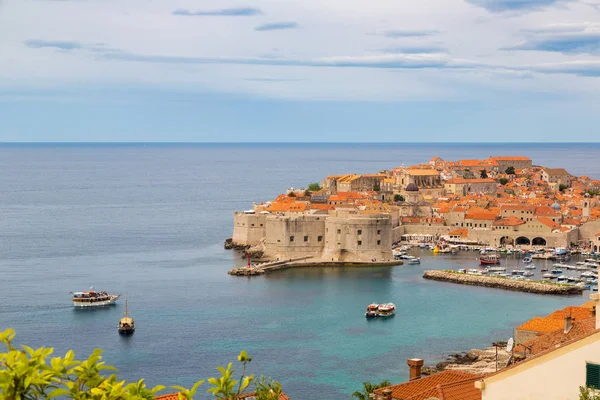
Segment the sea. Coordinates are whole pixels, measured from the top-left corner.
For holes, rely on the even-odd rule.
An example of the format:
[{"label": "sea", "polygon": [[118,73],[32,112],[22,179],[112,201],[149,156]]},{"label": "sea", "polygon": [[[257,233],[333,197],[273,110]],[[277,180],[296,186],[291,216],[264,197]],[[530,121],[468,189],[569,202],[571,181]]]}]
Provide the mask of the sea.
[{"label": "sea", "polygon": [[[96,348],[102,348],[105,362],[118,368],[119,378],[130,380],[145,378],[148,385],[191,385],[198,380],[218,375],[216,367],[231,362],[241,372],[235,356],[243,349],[251,355],[250,373],[274,378],[294,400],[346,399],[366,381],[377,382],[386,379],[398,384],[408,378],[407,358],[423,358],[428,365],[444,360],[448,354],[485,347],[514,335],[514,328],[525,321],[563,307],[586,302],[586,296],[552,297],[422,280],[424,269],[476,267],[476,253],[465,253],[453,258],[422,253],[422,265],[381,268],[318,268],[287,270],[252,278],[228,276],[227,271],[246,262],[242,255],[223,248],[223,241],[232,235],[233,212],[252,208],[252,203],[272,199],[290,187],[301,188],[330,174],[367,173],[423,162],[437,155],[447,160],[483,158],[495,155],[526,155],[538,165],[566,168],[571,174],[600,178],[600,144],[542,143],[508,144],[436,143],[328,144],[6,144],[0,145],[0,329],[13,328],[17,333],[16,343],[54,348],[56,355],[73,348],[77,358],[85,358]],[[124,294],[138,330],[130,337],[119,336],[116,327],[124,309],[123,297],[115,306],[94,310],[73,309],[70,292],[92,288]],[[387,320],[365,320],[364,309],[371,302],[395,302],[399,312]],[[199,399],[209,399],[202,385]]]}]

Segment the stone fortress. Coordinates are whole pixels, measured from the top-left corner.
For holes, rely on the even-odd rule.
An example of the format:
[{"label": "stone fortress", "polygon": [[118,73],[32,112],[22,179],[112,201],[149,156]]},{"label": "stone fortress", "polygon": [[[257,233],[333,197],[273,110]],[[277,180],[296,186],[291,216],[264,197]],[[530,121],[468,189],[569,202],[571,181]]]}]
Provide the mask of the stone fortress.
[{"label": "stone fortress", "polygon": [[592,250],[600,251],[600,206],[597,201],[600,183],[587,177],[572,177],[565,170],[534,166],[529,158],[520,156],[507,156],[476,160],[445,161],[437,156],[427,163],[409,167],[404,166],[374,174],[352,174],[328,176],[323,181],[319,191],[289,190],[272,201],[254,205],[252,210],[235,213],[232,244],[237,247],[250,248],[252,253],[262,255],[262,259],[271,261],[304,258],[319,262],[384,262],[392,260],[392,244],[403,240],[438,241],[461,244],[484,244],[497,247],[570,247],[575,245]]}]

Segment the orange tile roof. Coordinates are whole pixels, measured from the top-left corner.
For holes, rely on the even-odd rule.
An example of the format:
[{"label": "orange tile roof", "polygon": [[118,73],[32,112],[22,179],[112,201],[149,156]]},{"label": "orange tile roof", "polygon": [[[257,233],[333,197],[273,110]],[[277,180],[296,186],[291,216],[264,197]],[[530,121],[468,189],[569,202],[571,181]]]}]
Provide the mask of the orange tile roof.
[{"label": "orange tile roof", "polygon": [[455,236],[468,237],[468,229],[457,229],[448,233],[449,236]]},{"label": "orange tile roof", "polygon": [[556,229],[560,228],[560,225],[549,218],[547,217],[538,217],[537,220],[541,223],[545,225],[551,229]]},{"label": "orange tile roof", "polygon": [[492,211],[468,211],[464,218],[466,219],[483,220],[494,220],[497,218],[498,214]]},{"label": "orange tile roof", "polygon": [[432,169],[412,169],[408,171],[408,174],[412,176],[434,176],[432,175],[438,176],[439,174],[440,173],[436,170]]},{"label": "orange tile roof", "polygon": [[530,320],[519,326],[515,329],[520,330],[538,332],[547,333],[552,332],[563,327],[564,321],[559,319],[551,318],[546,318],[535,317]]},{"label": "orange tile roof", "polygon": [[155,400],[179,400],[179,396],[178,393],[170,393],[172,394],[168,394],[157,396],[154,397]]},{"label": "orange tile roof", "polygon": [[589,318],[592,316],[590,309],[585,307],[572,306],[568,306],[563,309],[555,311],[547,316],[547,318],[552,318],[559,319],[563,321],[565,316],[570,316],[577,320]]},{"label": "orange tile roof", "polygon": [[[392,396],[394,399],[413,400],[425,400],[431,397],[432,390],[438,390],[438,386],[448,385],[459,382],[464,383],[469,380],[473,386],[475,381],[484,377],[484,375],[478,375],[460,371],[446,370],[435,374],[400,384],[387,387],[392,390]],[[381,394],[384,388],[373,391],[376,394]],[[460,397],[451,398],[458,400]]]},{"label": "orange tile roof", "polygon": [[515,348],[515,352],[534,355],[555,347],[560,344],[569,341],[585,336],[595,331],[595,318],[587,317],[589,318],[578,321],[576,319],[568,333],[564,333],[564,326],[552,332],[535,338],[521,345],[517,345]]},{"label": "orange tile roof", "polygon": [[511,217],[502,218],[494,222],[493,226],[516,226],[520,225],[525,224],[525,221],[524,221],[519,218],[510,216]]},{"label": "orange tile roof", "polygon": [[445,385],[439,387],[440,397],[441,400],[482,400],[482,391],[474,386],[475,379],[464,380],[466,381],[457,382]]},{"label": "orange tile roof", "polygon": [[500,209],[504,210],[527,211],[532,213],[536,211],[534,206],[515,204],[505,204],[507,205],[502,205]]}]

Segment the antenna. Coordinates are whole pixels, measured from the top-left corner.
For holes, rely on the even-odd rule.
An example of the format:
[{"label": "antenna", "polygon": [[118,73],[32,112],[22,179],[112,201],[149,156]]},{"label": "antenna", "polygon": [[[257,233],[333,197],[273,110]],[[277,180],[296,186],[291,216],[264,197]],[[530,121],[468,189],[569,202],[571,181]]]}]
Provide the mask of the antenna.
[{"label": "antenna", "polygon": [[506,348],[506,352],[509,353],[513,350],[514,346],[514,340],[512,337],[508,340]]}]

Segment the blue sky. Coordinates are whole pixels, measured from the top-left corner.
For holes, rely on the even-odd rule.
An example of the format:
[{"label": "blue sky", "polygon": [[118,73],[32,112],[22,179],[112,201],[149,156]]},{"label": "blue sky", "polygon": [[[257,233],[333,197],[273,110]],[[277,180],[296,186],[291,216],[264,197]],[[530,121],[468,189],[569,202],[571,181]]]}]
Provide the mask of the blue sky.
[{"label": "blue sky", "polygon": [[420,141],[597,141],[594,128],[600,125],[600,0],[422,0],[417,2],[338,0],[241,1],[153,0],[25,0],[0,3],[0,120],[0,141],[292,141]]}]

